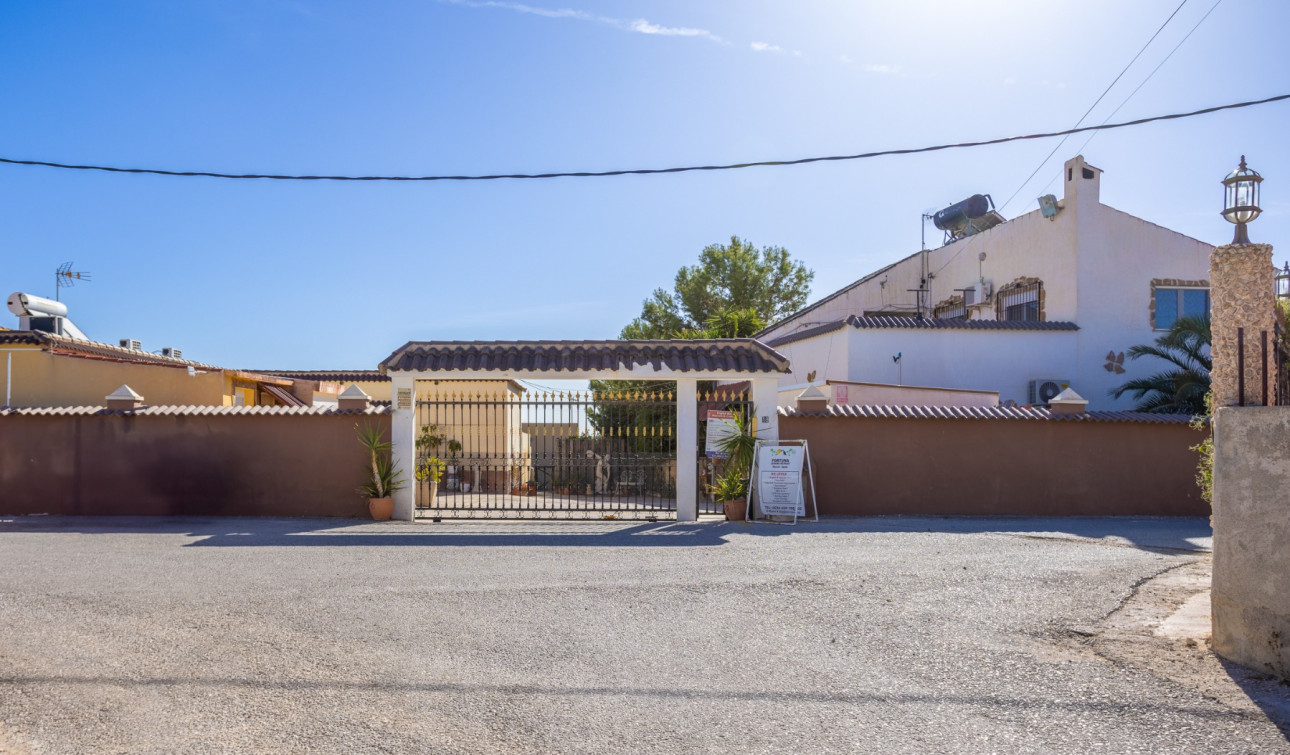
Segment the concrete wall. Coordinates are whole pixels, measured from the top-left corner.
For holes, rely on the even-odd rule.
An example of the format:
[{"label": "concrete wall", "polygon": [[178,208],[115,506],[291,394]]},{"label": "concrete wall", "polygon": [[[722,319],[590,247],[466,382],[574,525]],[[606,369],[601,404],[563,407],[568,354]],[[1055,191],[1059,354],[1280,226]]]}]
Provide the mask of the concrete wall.
[{"label": "concrete wall", "polygon": [[[850,380],[849,349],[852,327],[845,326],[834,331],[811,338],[774,347],[789,361],[790,373],[779,375],[779,388],[807,384],[810,373],[815,372],[813,381],[818,383],[828,380]],[[896,383],[894,364],[890,379],[881,381]]]},{"label": "concrete wall", "polygon": [[899,377],[903,384],[997,392],[1001,400],[1013,400],[1022,405],[1029,403],[1029,382],[1036,379],[1056,379],[1070,382],[1094,406],[1095,396],[1087,396],[1080,391],[1074,377],[1078,331],[943,330],[939,329],[893,328],[884,329],[850,328],[850,380],[861,382],[896,382],[898,371],[892,357],[900,353]]},{"label": "concrete wall", "polygon": [[193,405],[222,406],[231,403],[231,384],[219,368],[189,376],[185,366],[130,363],[54,354],[34,347],[28,350],[0,353],[0,404],[4,401],[5,360],[12,354],[11,406],[19,407],[101,406],[106,396],[126,383],[153,405]]},{"label": "concrete wall", "polygon": [[1215,457],[1213,518],[1214,544],[1212,588],[1213,646],[1219,654],[1249,667],[1290,679],[1290,459],[1284,451],[1290,446],[1290,408],[1284,407],[1217,408],[1214,423]]},{"label": "concrete wall", "polygon": [[356,490],[364,478],[365,455],[355,436],[356,422],[377,424],[389,435],[390,418],[386,415],[222,415],[107,415],[16,415],[0,417],[0,514],[336,516],[367,517],[367,502]]},{"label": "concrete wall", "polygon": [[[952,407],[995,407],[1000,405],[1000,395],[994,391],[979,391],[872,383],[842,382],[831,382],[817,387],[828,397],[828,405]],[[782,407],[796,407],[798,399],[806,389],[806,384],[782,388],[778,390],[778,405]]]},{"label": "concrete wall", "polygon": [[780,438],[807,439],[817,477],[816,488],[822,515],[940,514],[949,515],[1105,515],[1200,516],[1210,513],[1195,484],[1196,453],[1188,450],[1205,435],[1183,423],[1161,424],[1027,420],[905,419],[781,416]]}]

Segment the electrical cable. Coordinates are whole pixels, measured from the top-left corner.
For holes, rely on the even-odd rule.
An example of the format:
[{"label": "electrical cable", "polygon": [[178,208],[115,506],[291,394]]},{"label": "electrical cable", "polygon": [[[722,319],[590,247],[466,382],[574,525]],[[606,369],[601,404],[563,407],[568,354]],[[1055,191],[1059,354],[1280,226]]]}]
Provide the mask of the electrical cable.
[{"label": "electrical cable", "polygon": [[1290,99],[1290,93],[1260,99],[1204,108],[1193,111],[1141,118],[1113,124],[1079,127],[1061,131],[1021,135],[916,148],[884,150],[850,155],[814,157],[789,160],[761,161],[720,165],[691,166],[656,169],[631,169],[591,172],[559,172],[527,174],[396,176],[237,174],[202,171],[189,171],[68,164],[48,161],[26,160],[0,157],[0,163],[74,170],[181,177],[202,177],[228,179],[259,179],[293,181],[397,181],[418,182],[441,181],[476,181],[510,179],[537,179],[603,177],[629,175],[671,174],[698,171],[723,171],[756,167],[789,166],[821,162],[847,161],[886,156],[917,154],[953,149],[961,149],[1072,135],[1078,133],[1118,129],[1162,121],[1182,119],[1224,111],[1251,107]]},{"label": "electrical cable", "polygon": [[[1200,26],[1218,6],[1223,0],[1217,0],[1204,15],[1200,19],[1175,46],[1131,93],[1104,119],[1103,124],[1104,125],[1119,112],[1128,101],[1139,92],[1142,88],[1160,69]],[[938,273],[945,269],[957,256],[971,246],[971,240],[969,243],[964,245],[964,247],[960,249],[935,272]],[[1098,132],[1094,131],[1075,152],[1078,154],[1082,153],[1087,146],[1096,136]],[[1061,141],[1059,143],[1039,167],[1041,167],[1047,162],[1061,145]],[[1040,192],[1041,194],[1049,188],[1058,176],[1054,176],[1044,187]],[[1036,170],[1018,190],[1018,192],[1014,193],[1013,197],[1029,182],[1038,171],[1038,167]]]},{"label": "electrical cable", "polygon": [[[1104,98],[1115,85],[1140,57],[1188,1],[1182,1],[1135,55],[1106,88],[1076,123],[1076,128],[1080,125]],[[1011,196],[999,208],[1000,214],[1008,206],[1060,148],[1066,141],[1070,134],[1066,134]]]},{"label": "electrical cable", "polygon": [[[1212,6],[1147,76],[1107,117],[1102,123],[1107,122],[1117,114],[1143,87],[1178,50],[1213,12],[1223,0],[1217,0]],[[1081,145],[1075,152],[1080,155],[1098,133],[1094,132]],[[1047,190],[1058,177],[1054,176],[1045,186],[1040,193]]]}]

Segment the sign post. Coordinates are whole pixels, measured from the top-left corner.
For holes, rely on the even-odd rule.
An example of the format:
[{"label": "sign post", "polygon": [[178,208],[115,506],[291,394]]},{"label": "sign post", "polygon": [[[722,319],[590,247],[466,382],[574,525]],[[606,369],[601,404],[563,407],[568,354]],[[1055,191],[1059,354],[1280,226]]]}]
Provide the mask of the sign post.
[{"label": "sign post", "polygon": [[759,442],[750,474],[748,521],[767,521],[767,517],[791,517],[793,523],[806,515],[806,494],[809,489],[813,516],[812,521],[818,521],[818,503],[815,496],[813,471],[810,462],[809,451],[806,440],[783,440],[772,442]]}]

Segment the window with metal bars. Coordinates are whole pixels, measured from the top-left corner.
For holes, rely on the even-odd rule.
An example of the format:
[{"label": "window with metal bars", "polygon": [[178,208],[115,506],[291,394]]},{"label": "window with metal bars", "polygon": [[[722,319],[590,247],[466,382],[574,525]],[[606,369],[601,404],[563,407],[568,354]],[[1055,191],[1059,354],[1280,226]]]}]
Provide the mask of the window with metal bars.
[{"label": "window with metal bars", "polygon": [[967,306],[963,301],[956,298],[935,308],[933,312],[933,316],[938,319],[967,319]]},{"label": "window with metal bars", "polygon": [[1007,321],[1038,321],[1042,319],[1041,305],[1042,291],[1042,282],[1037,281],[1001,291],[996,296],[996,315],[998,320]]}]

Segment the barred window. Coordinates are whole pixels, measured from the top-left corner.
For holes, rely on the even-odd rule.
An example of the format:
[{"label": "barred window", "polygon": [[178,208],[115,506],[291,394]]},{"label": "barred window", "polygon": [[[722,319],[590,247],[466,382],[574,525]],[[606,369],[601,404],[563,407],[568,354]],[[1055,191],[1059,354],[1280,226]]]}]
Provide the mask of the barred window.
[{"label": "barred window", "polygon": [[966,304],[962,301],[956,299],[935,308],[933,312],[933,316],[938,319],[967,319],[967,311]]},{"label": "barred window", "polygon": [[1000,291],[996,296],[997,319],[1005,321],[1038,321],[1042,319],[1040,306],[1042,290],[1042,282],[1035,282]]}]

